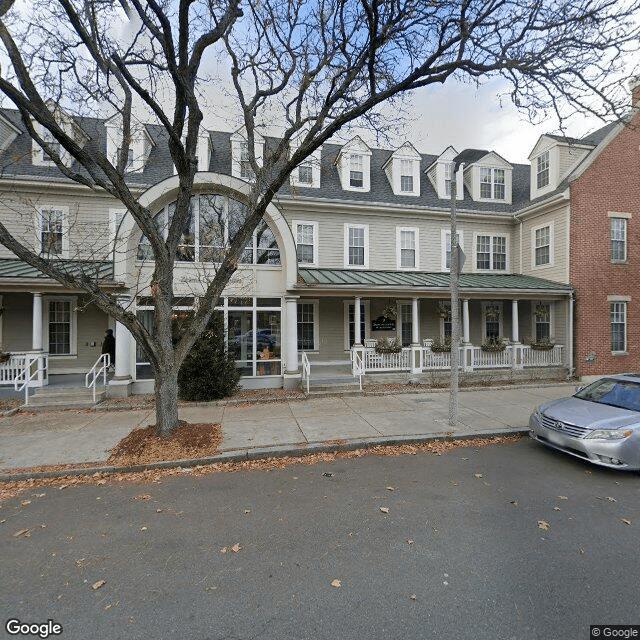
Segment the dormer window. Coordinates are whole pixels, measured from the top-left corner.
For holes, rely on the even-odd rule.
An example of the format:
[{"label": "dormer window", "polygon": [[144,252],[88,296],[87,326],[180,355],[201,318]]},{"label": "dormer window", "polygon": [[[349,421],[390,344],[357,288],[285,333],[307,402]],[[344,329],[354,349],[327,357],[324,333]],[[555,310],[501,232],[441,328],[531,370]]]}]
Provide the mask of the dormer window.
[{"label": "dormer window", "polygon": [[401,159],[401,173],[400,180],[401,192],[413,192],[414,188],[413,175],[413,162],[410,160]]},{"label": "dormer window", "polygon": [[245,179],[250,180],[254,179],[255,177],[250,161],[249,150],[247,142],[240,142],[240,173],[241,177]]},{"label": "dormer window", "polygon": [[[127,155],[127,162],[125,168],[126,171],[130,171],[133,164],[133,149],[129,147]],[[117,151],[116,162],[117,162],[119,158],[122,151],[122,149],[118,147]]]},{"label": "dormer window", "polygon": [[480,198],[485,199],[505,200],[505,173],[504,169],[497,169],[485,167],[480,167]]},{"label": "dormer window", "polygon": [[542,188],[548,185],[550,180],[550,175],[549,170],[550,168],[549,151],[546,151],[537,157],[537,168],[536,181],[538,189]]},{"label": "dormer window", "polygon": [[354,154],[350,156],[350,186],[354,188],[363,188],[364,184],[364,165],[363,156],[358,154]]},{"label": "dormer window", "polygon": [[311,185],[313,182],[313,168],[311,163],[303,163],[298,168],[298,183]]},{"label": "dormer window", "polygon": [[353,191],[368,192],[370,189],[370,170],[371,150],[358,135],[342,147],[335,161],[343,191]]},{"label": "dormer window", "polygon": [[[61,153],[61,145],[56,139],[51,132],[47,130],[43,130],[42,138],[47,147],[54,153],[59,157]],[[45,149],[41,149],[41,158],[44,163],[53,162],[53,159],[49,153]]]},{"label": "dormer window", "polygon": [[445,196],[451,198],[451,186],[453,170],[453,163],[446,163],[443,165],[444,177],[444,186]]}]

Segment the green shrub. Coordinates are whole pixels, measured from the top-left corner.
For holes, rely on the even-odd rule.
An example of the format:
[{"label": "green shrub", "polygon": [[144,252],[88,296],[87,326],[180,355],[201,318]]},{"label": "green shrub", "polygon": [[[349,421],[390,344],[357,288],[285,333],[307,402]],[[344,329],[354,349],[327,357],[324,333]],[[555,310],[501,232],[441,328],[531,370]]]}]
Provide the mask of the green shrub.
[{"label": "green shrub", "polygon": [[183,400],[196,401],[210,401],[230,396],[238,390],[240,373],[232,357],[229,357],[225,351],[223,318],[220,313],[215,313],[205,331],[197,340],[181,366],[178,376],[179,397]]}]

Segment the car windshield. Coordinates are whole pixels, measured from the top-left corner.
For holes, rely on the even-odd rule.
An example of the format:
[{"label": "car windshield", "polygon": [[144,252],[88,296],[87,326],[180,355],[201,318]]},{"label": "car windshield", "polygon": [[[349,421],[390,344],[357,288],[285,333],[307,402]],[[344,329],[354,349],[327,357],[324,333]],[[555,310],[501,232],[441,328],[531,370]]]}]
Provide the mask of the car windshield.
[{"label": "car windshield", "polygon": [[629,380],[622,380],[609,378],[605,378],[597,381],[577,392],[574,397],[584,400],[604,404],[635,411],[640,411],[640,382],[636,382]]}]

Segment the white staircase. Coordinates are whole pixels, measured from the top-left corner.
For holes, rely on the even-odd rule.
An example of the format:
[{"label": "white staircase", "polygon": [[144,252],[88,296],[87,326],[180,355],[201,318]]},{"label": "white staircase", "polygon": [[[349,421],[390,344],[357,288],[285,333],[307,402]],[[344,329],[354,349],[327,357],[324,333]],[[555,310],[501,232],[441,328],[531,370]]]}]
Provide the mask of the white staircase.
[{"label": "white staircase", "polygon": [[96,400],[93,399],[93,390],[78,386],[74,387],[52,386],[30,389],[29,404],[25,409],[30,411],[67,409],[76,408],[80,409],[93,407],[107,396],[103,388],[96,389]]}]

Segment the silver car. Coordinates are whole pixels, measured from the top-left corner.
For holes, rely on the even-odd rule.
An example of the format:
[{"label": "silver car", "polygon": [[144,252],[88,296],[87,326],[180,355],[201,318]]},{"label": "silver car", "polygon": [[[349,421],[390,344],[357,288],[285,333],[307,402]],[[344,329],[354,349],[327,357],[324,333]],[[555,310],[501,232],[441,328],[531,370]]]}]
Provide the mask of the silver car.
[{"label": "silver car", "polygon": [[603,378],[577,391],[575,395],[540,405],[531,416],[529,423],[531,437],[538,442],[590,462],[610,468],[640,470],[640,374],[623,374]]}]

